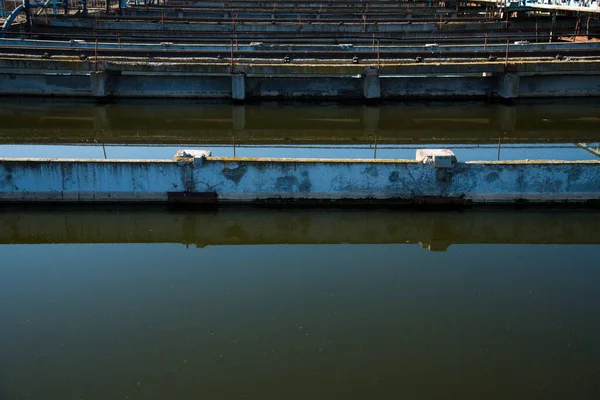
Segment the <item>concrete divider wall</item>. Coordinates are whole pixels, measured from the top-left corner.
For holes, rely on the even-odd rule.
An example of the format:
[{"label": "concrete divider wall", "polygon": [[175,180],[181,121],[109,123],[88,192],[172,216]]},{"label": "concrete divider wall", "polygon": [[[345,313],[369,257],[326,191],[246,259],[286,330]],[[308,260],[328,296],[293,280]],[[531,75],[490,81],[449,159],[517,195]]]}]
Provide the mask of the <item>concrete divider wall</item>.
[{"label": "concrete divider wall", "polygon": [[600,200],[600,161],[586,161],[566,162],[562,161],[470,162],[456,162],[453,154],[446,150],[418,150],[418,160],[378,160],[270,159],[207,157],[207,153],[180,151],[174,161],[126,160],[102,160],[0,159],[0,201],[44,201],[137,202],[248,203],[313,202],[328,204],[332,202],[387,202],[428,204],[465,203],[493,204],[526,201],[537,203],[576,203]]},{"label": "concrete divider wall", "polygon": [[402,61],[384,62],[380,65],[336,64],[286,64],[273,60],[268,63],[249,61],[231,63],[226,60],[201,62],[190,60],[151,62],[146,59],[102,60],[95,62],[67,57],[57,57],[47,60],[15,56],[14,58],[0,58],[0,95],[65,96],[107,98],[139,97],[160,98],[168,97],[185,98],[219,98],[239,101],[263,98],[313,98],[378,100],[379,99],[480,97],[521,98],[544,97],[600,96],[599,62],[592,60],[562,61],[516,61],[507,65],[503,62],[466,62],[418,63]]},{"label": "concrete divider wall", "polygon": [[183,190],[182,179],[186,179],[187,166],[171,161],[139,161],[131,160],[123,161],[48,159],[18,159],[8,160],[0,160],[0,200],[7,201],[121,201],[127,202],[141,201],[167,201],[167,192]]}]

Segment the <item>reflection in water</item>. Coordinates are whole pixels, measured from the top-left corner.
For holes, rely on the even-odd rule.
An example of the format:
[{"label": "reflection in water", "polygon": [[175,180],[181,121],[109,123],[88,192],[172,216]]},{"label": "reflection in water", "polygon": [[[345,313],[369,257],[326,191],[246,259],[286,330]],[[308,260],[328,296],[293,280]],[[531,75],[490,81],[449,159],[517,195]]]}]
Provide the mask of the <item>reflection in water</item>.
[{"label": "reflection in water", "polygon": [[[3,328],[0,362],[0,391],[6,399],[117,399],[213,398],[226,399],[386,398],[503,399],[509,398],[590,399],[599,390],[600,318],[595,305],[600,299],[600,268],[592,261],[600,257],[600,247],[576,243],[598,243],[598,213],[537,211],[429,213],[370,211],[317,211],[231,210],[213,213],[171,213],[154,210],[109,209],[5,210],[1,215],[0,233],[3,243],[83,243],[114,242],[127,244],[3,245],[0,272],[0,316]],[[444,253],[423,251],[416,241],[453,243]],[[195,250],[179,244],[139,243],[156,241],[194,243],[207,247]],[[460,243],[570,243],[566,245],[464,244]],[[289,243],[333,243],[328,245],[285,245]],[[345,242],[398,244],[334,244]]]},{"label": "reflection in water", "polygon": [[319,144],[373,144],[376,135],[379,144],[459,144],[470,143],[481,144],[514,143],[565,143],[598,141],[598,101],[586,99],[566,102],[521,102],[513,106],[480,103],[424,103],[420,102],[383,104],[378,107],[334,104],[296,104],[264,103],[239,106],[223,103],[161,102],[137,101],[103,105],[35,100],[0,102],[0,143],[50,143],[187,144]]},{"label": "reflection in water", "polygon": [[[383,399],[592,399],[600,392],[600,318],[596,305],[600,300],[600,270],[594,261],[600,258],[600,214],[596,211],[478,211],[439,213],[376,210],[356,211],[230,209],[211,212],[175,211],[161,208],[83,207],[40,208],[5,206],[0,207],[0,319],[2,326],[0,353],[0,399]],[[101,105],[29,101],[0,103],[0,142],[7,155],[34,156],[28,143],[214,144],[279,145],[372,145],[419,146],[424,143],[487,145],[496,157],[498,143],[552,143],[597,142],[597,105],[585,101],[564,104],[522,103],[511,107],[478,103],[363,106],[258,104],[244,107],[202,103],[129,103]],[[377,157],[398,156],[397,150],[381,150]],[[531,158],[531,149],[525,148],[513,157]],[[579,148],[573,157],[596,157]],[[569,157],[559,146],[550,155]]]},{"label": "reflection in water", "polygon": [[320,104],[295,104],[263,103],[240,106],[222,103],[168,102],[123,102],[101,105],[78,103],[23,100],[0,103],[0,157],[133,158],[168,159],[183,147],[209,149],[217,156],[339,158],[414,158],[416,149],[426,146],[451,148],[460,160],[559,159],[573,160],[596,159],[599,154],[583,150],[576,143],[598,144],[598,102],[573,100],[566,103],[548,102],[520,102],[514,106],[480,103],[398,103],[369,106],[328,103]]},{"label": "reflection in water", "polygon": [[332,245],[207,247],[200,252],[173,244],[155,245],[16,245],[3,248],[3,262],[0,271],[0,316],[3,328],[0,387],[8,399],[34,398],[139,399],[190,398],[248,399],[415,398],[481,399],[540,398],[548,399],[589,398],[598,389],[600,320],[595,306],[600,298],[600,270],[590,261],[599,257],[599,246],[452,245],[447,252],[424,252],[416,245]]},{"label": "reflection in water", "polygon": [[430,249],[441,250],[452,244],[600,244],[600,231],[596,229],[600,222],[600,214],[596,211],[573,211],[537,210],[517,211],[478,209],[459,212],[418,212],[395,210],[285,210],[242,208],[227,208],[217,211],[166,210],[162,207],[118,206],[91,207],[81,206],[65,206],[48,210],[37,206],[6,206],[0,213],[0,244],[119,243],[180,243],[202,247],[216,245],[305,244],[419,244]]}]

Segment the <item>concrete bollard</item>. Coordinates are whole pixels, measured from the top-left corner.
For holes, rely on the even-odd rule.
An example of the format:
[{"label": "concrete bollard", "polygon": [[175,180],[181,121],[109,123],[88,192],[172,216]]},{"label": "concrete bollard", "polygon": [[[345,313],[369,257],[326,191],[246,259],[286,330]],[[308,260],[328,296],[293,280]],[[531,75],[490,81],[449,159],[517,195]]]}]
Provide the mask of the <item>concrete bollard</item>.
[{"label": "concrete bollard", "polygon": [[204,160],[207,158],[212,156],[212,152],[208,150],[179,150],[175,155],[174,160],[178,162],[186,162],[193,161],[193,166],[202,166]]},{"label": "concrete bollard", "polygon": [[241,73],[237,73],[232,75],[231,80],[232,78],[232,99],[235,101],[245,101],[245,74]]},{"label": "concrete bollard", "polygon": [[519,93],[519,85],[520,79],[518,74],[512,73],[505,73],[500,76],[498,95],[505,99],[513,99],[518,97]]},{"label": "concrete bollard", "polygon": [[418,149],[416,153],[416,160],[420,161],[426,164],[432,164],[436,168],[452,168],[457,161],[455,155],[451,150],[445,149]]},{"label": "concrete bollard", "polygon": [[91,71],[90,75],[92,94],[95,97],[104,97],[108,96],[110,90],[108,86],[109,86],[109,80],[110,76],[107,72],[103,71]]},{"label": "concrete bollard", "polygon": [[365,69],[364,84],[363,90],[364,98],[368,100],[375,100],[380,99],[381,95],[380,79],[379,75],[379,71],[375,68],[370,67]]}]

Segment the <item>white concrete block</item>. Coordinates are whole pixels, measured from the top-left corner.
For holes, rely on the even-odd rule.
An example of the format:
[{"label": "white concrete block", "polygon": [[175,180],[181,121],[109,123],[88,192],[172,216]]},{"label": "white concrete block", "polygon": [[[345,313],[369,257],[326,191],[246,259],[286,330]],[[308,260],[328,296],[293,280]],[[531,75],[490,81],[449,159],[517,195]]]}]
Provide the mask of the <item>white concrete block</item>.
[{"label": "white concrete block", "polygon": [[455,155],[451,150],[445,149],[418,149],[416,153],[416,160],[420,161],[424,163],[432,163],[437,168],[450,168],[456,163],[456,159]]},{"label": "white concrete block", "polygon": [[184,158],[206,158],[211,156],[212,152],[209,150],[178,150],[175,156],[175,159]]}]

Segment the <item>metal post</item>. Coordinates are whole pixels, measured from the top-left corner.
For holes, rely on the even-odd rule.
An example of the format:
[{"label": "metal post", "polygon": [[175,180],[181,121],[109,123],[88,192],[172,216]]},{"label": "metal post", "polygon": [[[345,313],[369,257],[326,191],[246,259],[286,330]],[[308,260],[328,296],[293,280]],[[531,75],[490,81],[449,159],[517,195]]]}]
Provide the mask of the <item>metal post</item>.
[{"label": "metal post", "polygon": [[586,26],[586,36],[590,37],[589,36],[590,21],[591,17],[588,16]]},{"label": "metal post", "polygon": [[235,131],[232,131],[233,137],[232,136],[233,148],[233,157],[236,157],[236,150],[235,135]]},{"label": "metal post", "polygon": [[234,47],[233,39],[231,39],[231,43],[230,60],[230,73],[233,73],[234,69]]},{"label": "metal post", "polygon": [[31,17],[30,0],[24,0],[24,10],[26,18],[26,22],[27,30],[29,31],[31,28]]},{"label": "metal post", "polygon": [[106,14],[109,14],[110,12],[110,0],[106,0]]},{"label": "metal post", "polygon": [[556,21],[556,12],[552,12],[552,17],[551,28],[550,33],[549,42],[552,42],[553,41],[553,37]]},{"label": "metal post", "polygon": [[501,137],[499,137],[498,140],[497,158],[498,161],[500,161],[501,144]]},{"label": "metal post", "polygon": [[375,134],[374,149],[374,159],[378,158],[377,157],[377,133]]},{"label": "metal post", "polygon": [[96,35],[95,44],[95,49],[94,66],[94,72],[98,73],[98,39]]},{"label": "metal post", "polygon": [[381,40],[377,39],[377,64],[378,72],[380,69],[380,41]]}]

